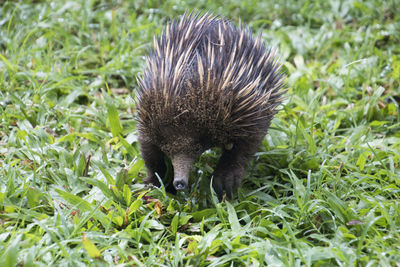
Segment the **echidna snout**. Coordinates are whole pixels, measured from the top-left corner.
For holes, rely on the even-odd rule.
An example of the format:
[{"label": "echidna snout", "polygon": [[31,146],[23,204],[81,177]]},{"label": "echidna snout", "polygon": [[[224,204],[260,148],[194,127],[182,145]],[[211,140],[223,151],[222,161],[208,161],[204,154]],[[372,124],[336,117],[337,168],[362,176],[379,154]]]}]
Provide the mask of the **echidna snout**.
[{"label": "echidna snout", "polygon": [[191,157],[184,154],[180,154],[172,157],[172,163],[174,170],[174,176],[173,185],[176,190],[181,191],[187,188],[189,177],[190,170],[192,165],[194,161]]}]

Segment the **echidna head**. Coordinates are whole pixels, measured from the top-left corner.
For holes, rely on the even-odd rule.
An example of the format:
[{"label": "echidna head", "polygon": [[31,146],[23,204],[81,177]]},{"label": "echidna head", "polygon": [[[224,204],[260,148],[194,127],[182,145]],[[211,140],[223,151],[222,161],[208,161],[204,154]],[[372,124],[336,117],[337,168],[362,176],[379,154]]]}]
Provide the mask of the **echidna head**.
[{"label": "echidna head", "polygon": [[195,129],[186,129],[174,128],[170,126],[165,126],[161,131],[159,138],[159,145],[161,150],[171,159],[174,170],[174,177],[173,184],[176,190],[183,190],[188,186],[189,172],[194,162],[204,151],[210,147],[207,141],[201,138],[195,131]]}]

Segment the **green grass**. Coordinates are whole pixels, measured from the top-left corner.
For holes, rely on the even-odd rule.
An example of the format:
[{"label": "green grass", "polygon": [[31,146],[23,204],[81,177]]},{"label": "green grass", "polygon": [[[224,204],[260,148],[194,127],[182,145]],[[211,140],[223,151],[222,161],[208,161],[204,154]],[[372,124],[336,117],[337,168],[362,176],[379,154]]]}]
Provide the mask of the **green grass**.
[{"label": "green grass", "polygon": [[[0,2],[0,265],[5,266],[105,266],[109,265],[132,266],[148,265],[185,266],[400,266],[400,4],[398,0],[386,1],[239,1],[160,1],[42,1]],[[193,8],[226,16],[238,24],[240,19],[255,31],[261,31],[267,44],[278,48],[287,78],[287,98],[247,172],[246,178],[234,202],[219,202],[210,195],[210,177],[217,160],[217,150],[203,155],[192,170],[192,191],[175,196],[167,194],[161,189],[149,189],[142,184],[145,171],[138,149],[135,114],[136,77],[144,66],[144,57],[154,35],[160,32],[167,21]]]}]

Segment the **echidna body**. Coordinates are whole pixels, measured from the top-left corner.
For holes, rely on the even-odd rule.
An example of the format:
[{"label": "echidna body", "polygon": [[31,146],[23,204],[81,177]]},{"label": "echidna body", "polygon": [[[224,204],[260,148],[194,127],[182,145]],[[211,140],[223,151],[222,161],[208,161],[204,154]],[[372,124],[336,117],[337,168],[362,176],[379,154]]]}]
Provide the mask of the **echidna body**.
[{"label": "echidna body", "polygon": [[161,35],[154,39],[154,46],[147,58],[147,67],[139,81],[138,110],[138,124],[141,152],[147,168],[147,177],[144,182],[159,185],[156,172],[162,179],[166,171],[164,154],[171,159],[174,170],[174,187],[178,190],[186,189],[188,182],[189,172],[194,161],[206,150],[213,147],[221,147],[223,152],[214,173],[213,188],[220,197],[225,192],[229,198],[240,184],[244,173],[244,169],[259,146],[268,129],[277,107],[282,102],[282,76],[272,50],[266,48],[259,34],[255,39],[250,30],[235,26],[228,20],[210,15],[186,14],[180,20],[169,23]]}]

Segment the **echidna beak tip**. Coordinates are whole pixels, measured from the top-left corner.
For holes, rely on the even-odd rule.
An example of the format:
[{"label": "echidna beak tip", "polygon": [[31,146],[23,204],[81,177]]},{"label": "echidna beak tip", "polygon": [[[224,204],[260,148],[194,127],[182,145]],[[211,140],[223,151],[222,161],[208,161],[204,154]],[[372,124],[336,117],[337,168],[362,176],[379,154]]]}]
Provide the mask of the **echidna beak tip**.
[{"label": "echidna beak tip", "polygon": [[177,180],[179,181],[174,181],[173,186],[174,184],[175,189],[179,191],[184,190],[186,187],[186,183],[182,180]]}]

